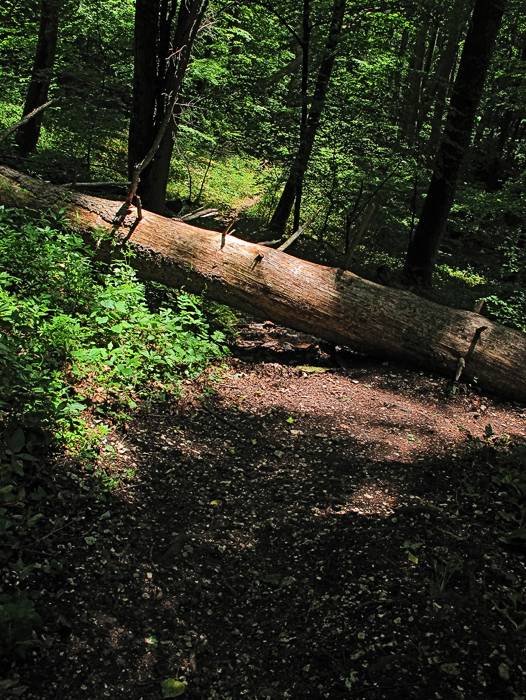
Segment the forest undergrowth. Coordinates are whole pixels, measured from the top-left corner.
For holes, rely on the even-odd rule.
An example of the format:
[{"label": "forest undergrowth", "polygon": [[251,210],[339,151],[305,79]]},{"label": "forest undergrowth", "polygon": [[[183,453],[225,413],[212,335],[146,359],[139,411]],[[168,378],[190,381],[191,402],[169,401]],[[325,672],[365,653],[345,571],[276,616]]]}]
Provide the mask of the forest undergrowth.
[{"label": "forest undergrowth", "polygon": [[[110,266],[99,263],[80,237],[65,225],[58,213],[41,214],[2,209],[0,215],[0,418],[2,432],[0,486],[1,563],[24,577],[43,562],[20,548],[21,538],[32,535],[43,525],[42,501],[47,498],[44,462],[52,455],[62,454],[84,468],[101,492],[116,487],[120,482],[133,477],[133,470],[107,472],[116,452],[107,439],[115,428],[126,424],[139,404],[177,395],[182,379],[197,376],[210,361],[226,356],[226,337],[232,332],[235,316],[222,306],[212,304],[203,309],[203,300],[193,295],[138,281],[127,253],[118,255]],[[15,649],[28,642],[27,632],[38,617],[28,596],[3,590],[0,612],[3,651]]]}]

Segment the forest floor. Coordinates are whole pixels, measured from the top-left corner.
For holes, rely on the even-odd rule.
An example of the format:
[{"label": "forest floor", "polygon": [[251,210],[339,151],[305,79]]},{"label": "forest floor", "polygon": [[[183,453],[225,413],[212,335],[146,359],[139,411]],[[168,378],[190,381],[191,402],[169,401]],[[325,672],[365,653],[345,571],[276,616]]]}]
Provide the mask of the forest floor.
[{"label": "forest floor", "polygon": [[167,404],[143,406],[132,422],[108,438],[115,451],[102,490],[100,477],[63,458],[57,458],[46,481],[45,521],[38,541],[29,544],[48,563],[29,574],[27,586],[42,591],[36,605],[43,621],[34,648],[8,670],[7,697],[41,700],[160,699],[164,681],[166,697],[211,698],[366,698],[525,698],[526,694],[526,557],[519,530],[526,508],[520,480],[526,469],[526,409],[497,402],[468,388],[450,397],[446,380],[345,353],[329,356],[314,340],[265,324],[248,323],[242,330],[231,359],[199,380],[186,383],[180,398]]}]

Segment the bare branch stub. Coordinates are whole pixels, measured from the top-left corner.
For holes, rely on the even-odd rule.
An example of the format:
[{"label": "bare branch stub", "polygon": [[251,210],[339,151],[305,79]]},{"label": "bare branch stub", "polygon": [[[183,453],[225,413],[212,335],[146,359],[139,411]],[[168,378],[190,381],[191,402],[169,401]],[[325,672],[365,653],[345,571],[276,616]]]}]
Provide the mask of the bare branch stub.
[{"label": "bare branch stub", "polygon": [[458,383],[468,363],[473,356],[478,343],[482,335],[488,328],[487,326],[482,326],[477,328],[472,339],[469,347],[465,355],[460,357],[457,364],[455,376],[453,382],[453,386]]}]

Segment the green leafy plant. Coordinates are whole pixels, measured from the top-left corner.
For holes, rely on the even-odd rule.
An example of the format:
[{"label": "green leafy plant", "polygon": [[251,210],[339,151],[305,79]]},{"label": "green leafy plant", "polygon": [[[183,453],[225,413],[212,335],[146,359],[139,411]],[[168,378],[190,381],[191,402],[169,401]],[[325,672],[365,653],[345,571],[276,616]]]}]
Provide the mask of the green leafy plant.
[{"label": "green leafy plant", "polygon": [[121,260],[108,268],[97,262],[80,237],[55,215],[31,216],[17,211],[0,209],[0,224],[3,233],[0,243],[0,393],[2,400],[0,408],[13,424],[42,426],[74,453],[89,459],[95,456],[96,446],[105,432],[103,427],[90,425],[86,415],[95,409],[102,416],[122,415],[136,407],[138,400],[149,392],[175,392],[181,378],[195,376],[212,359],[221,357],[226,353],[222,319],[229,325],[227,332],[231,334],[234,322],[220,307],[215,306],[210,318],[203,299],[183,291],[162,291],[162,305],[152,308],[148,303],[146,287],[137,277],[128,260]]},{"label": "green leafy plant", "polygon": [[187,683],[174,678],[168,678],[161,682],[161,693],[163,698],[176,698],[182,696],[186,691],[187,687]]}]

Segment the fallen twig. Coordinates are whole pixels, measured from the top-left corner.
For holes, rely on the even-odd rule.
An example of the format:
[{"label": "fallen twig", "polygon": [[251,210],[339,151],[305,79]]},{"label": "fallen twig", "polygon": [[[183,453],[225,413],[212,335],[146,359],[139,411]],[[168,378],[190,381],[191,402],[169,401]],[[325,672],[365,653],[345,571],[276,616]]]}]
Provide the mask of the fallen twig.
[{"label": "fallen twig", "polygon": [[283,252],[293,244],[299,237],[304,231],[304,227],[300,227],[276,249],[278,251]]},{"label": "fallen twig", "polygon": [[201,207],[194,211],[184,215],[179,218],[184,221],[189,221],[200,218],[208,218],[214,216],[218,213],[218,209],[212,208]]},{"label": "fallen twig", "polygon": [[128,188],[132,184],[128,181],[121,182],[115,181],[109,181],[105,182],[74,182],[66,183],[62,186],[70,188],[95,189],[101,189],[111,187],[117,187]]}]

